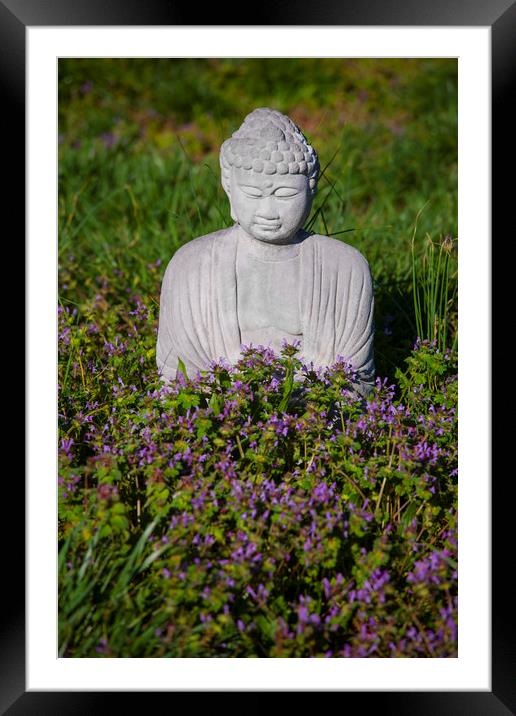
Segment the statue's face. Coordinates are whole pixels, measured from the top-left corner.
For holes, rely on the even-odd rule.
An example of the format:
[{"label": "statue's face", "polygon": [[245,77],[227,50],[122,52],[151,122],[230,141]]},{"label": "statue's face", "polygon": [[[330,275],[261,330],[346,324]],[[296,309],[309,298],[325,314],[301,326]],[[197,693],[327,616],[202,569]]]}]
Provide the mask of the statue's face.
[{"label": "statue's face", "polygon": [[311,207],[312,197],[307,176],[298,174],[268,174],[232,167],[230,197],[232,216],[249,235],[258,240],[273,243],[286,243],[294,238],[306,219]]}]

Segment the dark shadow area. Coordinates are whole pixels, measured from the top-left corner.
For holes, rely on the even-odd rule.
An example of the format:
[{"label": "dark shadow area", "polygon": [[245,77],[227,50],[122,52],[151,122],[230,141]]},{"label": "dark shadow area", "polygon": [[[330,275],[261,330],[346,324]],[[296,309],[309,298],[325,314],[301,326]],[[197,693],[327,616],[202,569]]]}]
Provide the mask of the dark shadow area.
[{"label": "dark shadow area", "polygon": [[417,337],[414,316],[412,284],[410,280],[398,280],[394,278],[390,278],[374,286],[375,304],[375,353],[376,375],[382,378],[386,378],[391,382],[395,382],[396,369],[405,370],[405,360],[410,353]]}]

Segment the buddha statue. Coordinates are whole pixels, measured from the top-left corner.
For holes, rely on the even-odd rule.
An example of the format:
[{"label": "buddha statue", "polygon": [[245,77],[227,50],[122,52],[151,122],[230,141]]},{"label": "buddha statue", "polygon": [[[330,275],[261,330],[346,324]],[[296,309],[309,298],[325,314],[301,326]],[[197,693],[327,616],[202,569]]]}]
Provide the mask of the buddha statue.
[{"label": "buddha statue", "polygon": [[163,380],[175,378],[180,358],[190,376],[223,358],[233,365],[240,359],[242,346],[269,346],[279,354],[283,341],[298,342],[300,359],[316,368],[333,365],[339,356],[351,364],[359,376],[358,392],[366,396],[374,382],[373,334],[373,292],[369,266],[360,252],[340,240],[305,231],[303,227],[310,212],[319,174],[319,162],[316,152],[290,118],[275,110],[260,108],[248,114],[241,127],[221,146],[220,157],[222,184],[230,203],[233,226],[191,240],[176,251],[166,269],[162,283],[157,348],[157,365]]}]

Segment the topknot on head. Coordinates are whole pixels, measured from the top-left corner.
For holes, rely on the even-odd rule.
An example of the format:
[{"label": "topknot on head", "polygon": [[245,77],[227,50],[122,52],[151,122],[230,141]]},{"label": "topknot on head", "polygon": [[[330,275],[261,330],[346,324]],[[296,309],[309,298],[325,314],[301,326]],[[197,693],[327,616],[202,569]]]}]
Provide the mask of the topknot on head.
[{"label": "topknot on head", "polygon": [[265,108],[257,108],[247,116],[241,126],[232,136],[222,144],[220,155],[223,188],[229,193],[230,177],[230,167],[235,167],[270,174],[280,173],[303,174],[307,176],[312,194],[315,194],[319,170],[318,155],[308,142],[299,128],[290,118],[276,110]]},{"label": "topknot on head", "polygon": [[265,140],[281,141],[285,141],[285,135],[283,131],[277,126],[270,122],[264,126],[260,129],[259,134],[260,137]]}]

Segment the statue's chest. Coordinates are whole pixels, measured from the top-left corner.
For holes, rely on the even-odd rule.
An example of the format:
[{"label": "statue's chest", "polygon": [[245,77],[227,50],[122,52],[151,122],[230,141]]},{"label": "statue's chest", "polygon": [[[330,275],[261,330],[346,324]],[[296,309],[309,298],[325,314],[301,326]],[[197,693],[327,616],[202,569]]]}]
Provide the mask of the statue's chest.
[{"label": "statue's chest", "polygon": [[299,256],[283,261],[264,261],[243,252],[238,252],[237,261],[237,297],[238,319],[241,332],[247,333],[263,330],[273,334],[277,331],[282,332],[287,339],[302,333],[299,305],[300,279],[300,260]]}]

